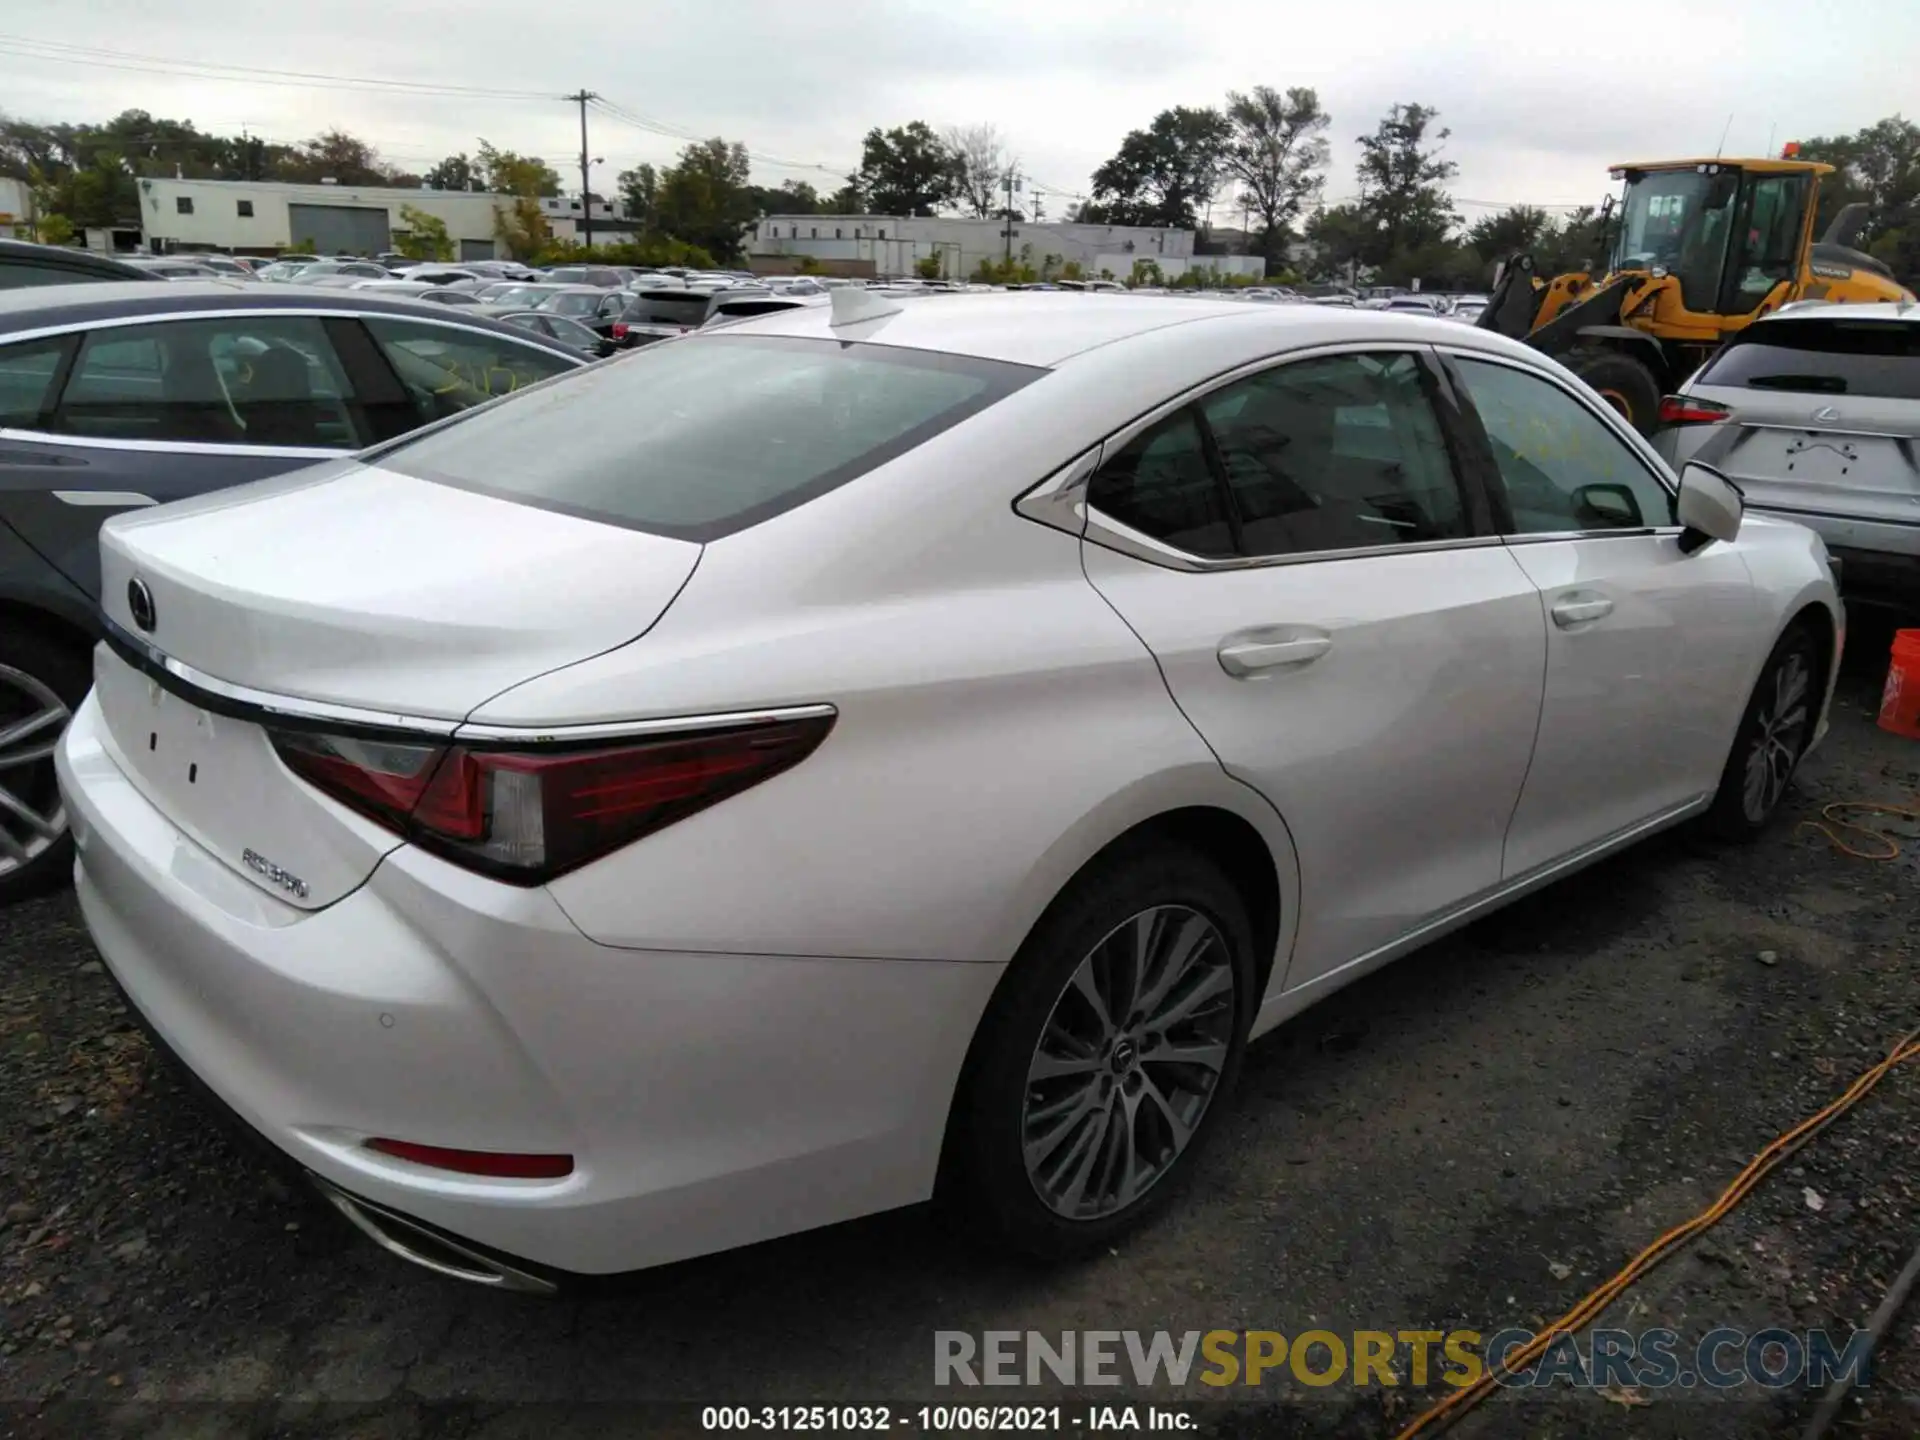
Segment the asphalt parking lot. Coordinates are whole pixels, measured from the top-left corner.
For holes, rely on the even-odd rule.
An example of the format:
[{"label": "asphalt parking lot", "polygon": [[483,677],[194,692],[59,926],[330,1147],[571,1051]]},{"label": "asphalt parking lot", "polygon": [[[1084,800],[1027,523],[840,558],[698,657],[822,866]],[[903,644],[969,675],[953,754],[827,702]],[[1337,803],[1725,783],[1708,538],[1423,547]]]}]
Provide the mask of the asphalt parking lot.
[{"label": "asphalt parking lot", "polygon": [[[1920,1019],[1920,838],[1888,863],[1848,857],[1807,823],[1835,800],[1920,801],[1920,746],[1873,727],[1889,627],[1857,616],[1835,727],[1771,834],[1751,849],[1724,849],[1688,831],[1663,837],[1407,959],[1286,1026],[1253,1050],[1235,1111],[1181,1206],[1110,1255],[1052,1272],[984,1259],[927,1211],[905,1212],[650,1273],[619,1294],[541,1303],[467,1289],[393,1262],[227,1140],[129,1025],[64,892],[0,914],[0,1431],[26,1434],[503,1436],[606,1433],[648,1425],[647,1401],[969,1401],[932,1383],[935,1330],[1502,1328],[1554,1318],[1656,1234],[1701,1208],[1757,1149],[1838,1091]],[[1910,1065],[1764,1185],[1729,1220],[1608,1312],[1622,1326],[1848,1328],[1861,1323],[1920,1236],[1920,1074]],[[1746,1389],[1720,1394],[1500,1393],[1453,1432],[1462,1435],[1743,1437],[1794,1433],[1810,1402]],[[1180,1392],[1216,1433],[1342,1436],[1388,1434],[1420,1407],[1405,1389],[1302,1388],[1289,1381],[1231,1401]],[[1920,1317],[1910,1305],[1838,1435],[1905,1436],[1920,1432]]]}]

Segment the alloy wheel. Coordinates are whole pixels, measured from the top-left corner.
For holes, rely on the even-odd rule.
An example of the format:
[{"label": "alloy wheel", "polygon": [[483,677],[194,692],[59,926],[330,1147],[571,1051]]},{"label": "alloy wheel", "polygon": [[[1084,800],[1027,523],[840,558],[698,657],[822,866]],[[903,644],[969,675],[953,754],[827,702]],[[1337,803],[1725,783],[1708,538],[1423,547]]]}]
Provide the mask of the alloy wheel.
[{"label": "alloy wheel", "polygon": [[70,717],[70,709],[50,687],[29,673],[0,663],[0,878],[19,872],[58,842],[67,830],[67,818],[52,768],[54,751]]},{"label": "alloy wheel", "polygon": [[1211,919],[1187,906],[1161,905],[1138,913],[1107,934],[1079,963],[1052,1008],[1029,1064],[1020,1129],[1028,1180],[1044,1203],[1057,1214],[1073,1220],[1095,1220],[1130,1206],[1167,1174],[1195,1136],[1218,1086],[1235,1038],[1239,1004],[1229,945]]},{"label": "alloy wheel", "polygon": [[1755,713],[1754,721],[1743,771],[1742,802],[1746,819],[1756,824],[1764,820],[1780,802],[1802,751],[1810,721],[1811,674],[1805,653],[1795,649],[1781,659]]}]

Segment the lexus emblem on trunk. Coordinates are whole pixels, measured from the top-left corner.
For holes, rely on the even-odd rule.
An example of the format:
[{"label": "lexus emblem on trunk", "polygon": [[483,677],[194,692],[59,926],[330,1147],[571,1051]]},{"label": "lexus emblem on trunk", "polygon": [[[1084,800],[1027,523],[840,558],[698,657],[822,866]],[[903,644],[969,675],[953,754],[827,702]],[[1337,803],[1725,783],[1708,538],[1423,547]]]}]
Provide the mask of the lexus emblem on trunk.
[{"label": "lexus emblem on trunk", "polygon": [[1839,418],[1839,411],[1833,406],[1822,406],[1813,412],[1813,418],[1818,421],[1829,422]]},{"label": "lexus emblem on trunk", "polygon": [[154,598],[148,585],[138,577],[128,581],[127,598],[131,617],[140,630],[150,633],[154,630],[157,620]]}]

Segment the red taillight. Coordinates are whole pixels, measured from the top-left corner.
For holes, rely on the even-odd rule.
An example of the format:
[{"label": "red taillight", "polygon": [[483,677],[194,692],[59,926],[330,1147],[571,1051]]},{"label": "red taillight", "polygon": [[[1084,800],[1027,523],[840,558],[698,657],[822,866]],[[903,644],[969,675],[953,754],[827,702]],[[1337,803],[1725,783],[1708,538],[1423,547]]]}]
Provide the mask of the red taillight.
[{"label": "red taillight", "polygon": [[1684,425],[1722,422],[1730,417],[1731,408],[1714,401],[1677,395],[1668,395],[1662,399],[1658,413],[1659,424],[1668,425]]},{"label": "red taillight", "polygon": [[758,784],[806,758],[832,728],[833,715],[675,733],[592,747],[509,749],[426,745],[289,731],[269,732],[277,752],[290,769],[334,798],[447,859],[515,883],[534,884],[566,872]]},{"label": "red taillight", "polygon": [[615,321],[611,328],[612,339],[619,340],[626,338],[628,328],[624,321]]},{"label": "red taillight", "polygon": [[461,1150],[386,1138],[374,1138],[365,1142],[369,1149],[425,1166],[465,1174],[495,1178],[547,1179],[560,1178],[572,1173],[575,1162],[570,1154],[516,1153]]}]

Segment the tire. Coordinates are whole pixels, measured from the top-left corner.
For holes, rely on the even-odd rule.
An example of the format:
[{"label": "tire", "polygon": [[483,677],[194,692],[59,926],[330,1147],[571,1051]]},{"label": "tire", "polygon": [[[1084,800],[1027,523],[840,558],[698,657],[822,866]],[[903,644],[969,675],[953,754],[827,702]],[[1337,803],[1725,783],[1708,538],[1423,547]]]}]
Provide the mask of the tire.
[{"label": "tire", "polygon": [[1657,427],[1661,393],[1660,383],[1650,368],[1634,356],[1615,349],[1588,346],[1575,348],[1566,358],[1567,366],[1614,408],[1643,436],[1651,436]]},{"label": "tire", "polygon": [[1825,679],[1820,666],[1821,646],[1811,626],[1799,622],[1787,630],[1771,652],[1744,711],[1707,820],[1708,828],[1723,838],[1745,842],[1758,836],[1766,827],[1788,788],[1794,771],[1813,734]]},{"label": "tire", "polygon": [[16,623],[0,623],[0,733],[37,721],[30,732],[0,746],[0,904],[8,904],[55,887],[71,878],[73,847],[53,770],[52,749],[92,682],[86,650]]},{"label": "tire", "polygon": [[[1068,1259],[1105,1244],[1164,1206],[1194,1167],[1236,1083],[1255,1001],[1252,930],[1243,899],[1217,865],[1185,847],[1161,846],[1116,853],[1076,879],[1051,907],[1016,956],[987,1010],[963,1074],[944,1160],[941,1197],[959,1218],[995,1244],[1046,1260]],[[1135,1010],[1144,988],[1128,981],[1139,943],[1146,941],[1146,997],[1161,990],[1153,1016],[1177,1015],[1170,1024],[1115,1014],[1105,1029],[1088,991]],[[1185,968],[1168,983],[1175,957],[1185,952]],[[1034,1070],[1070,1068],[1072,1073],[1033,1078]],[[1196,1064],[1168,1058],[1177,1047]]]}]

